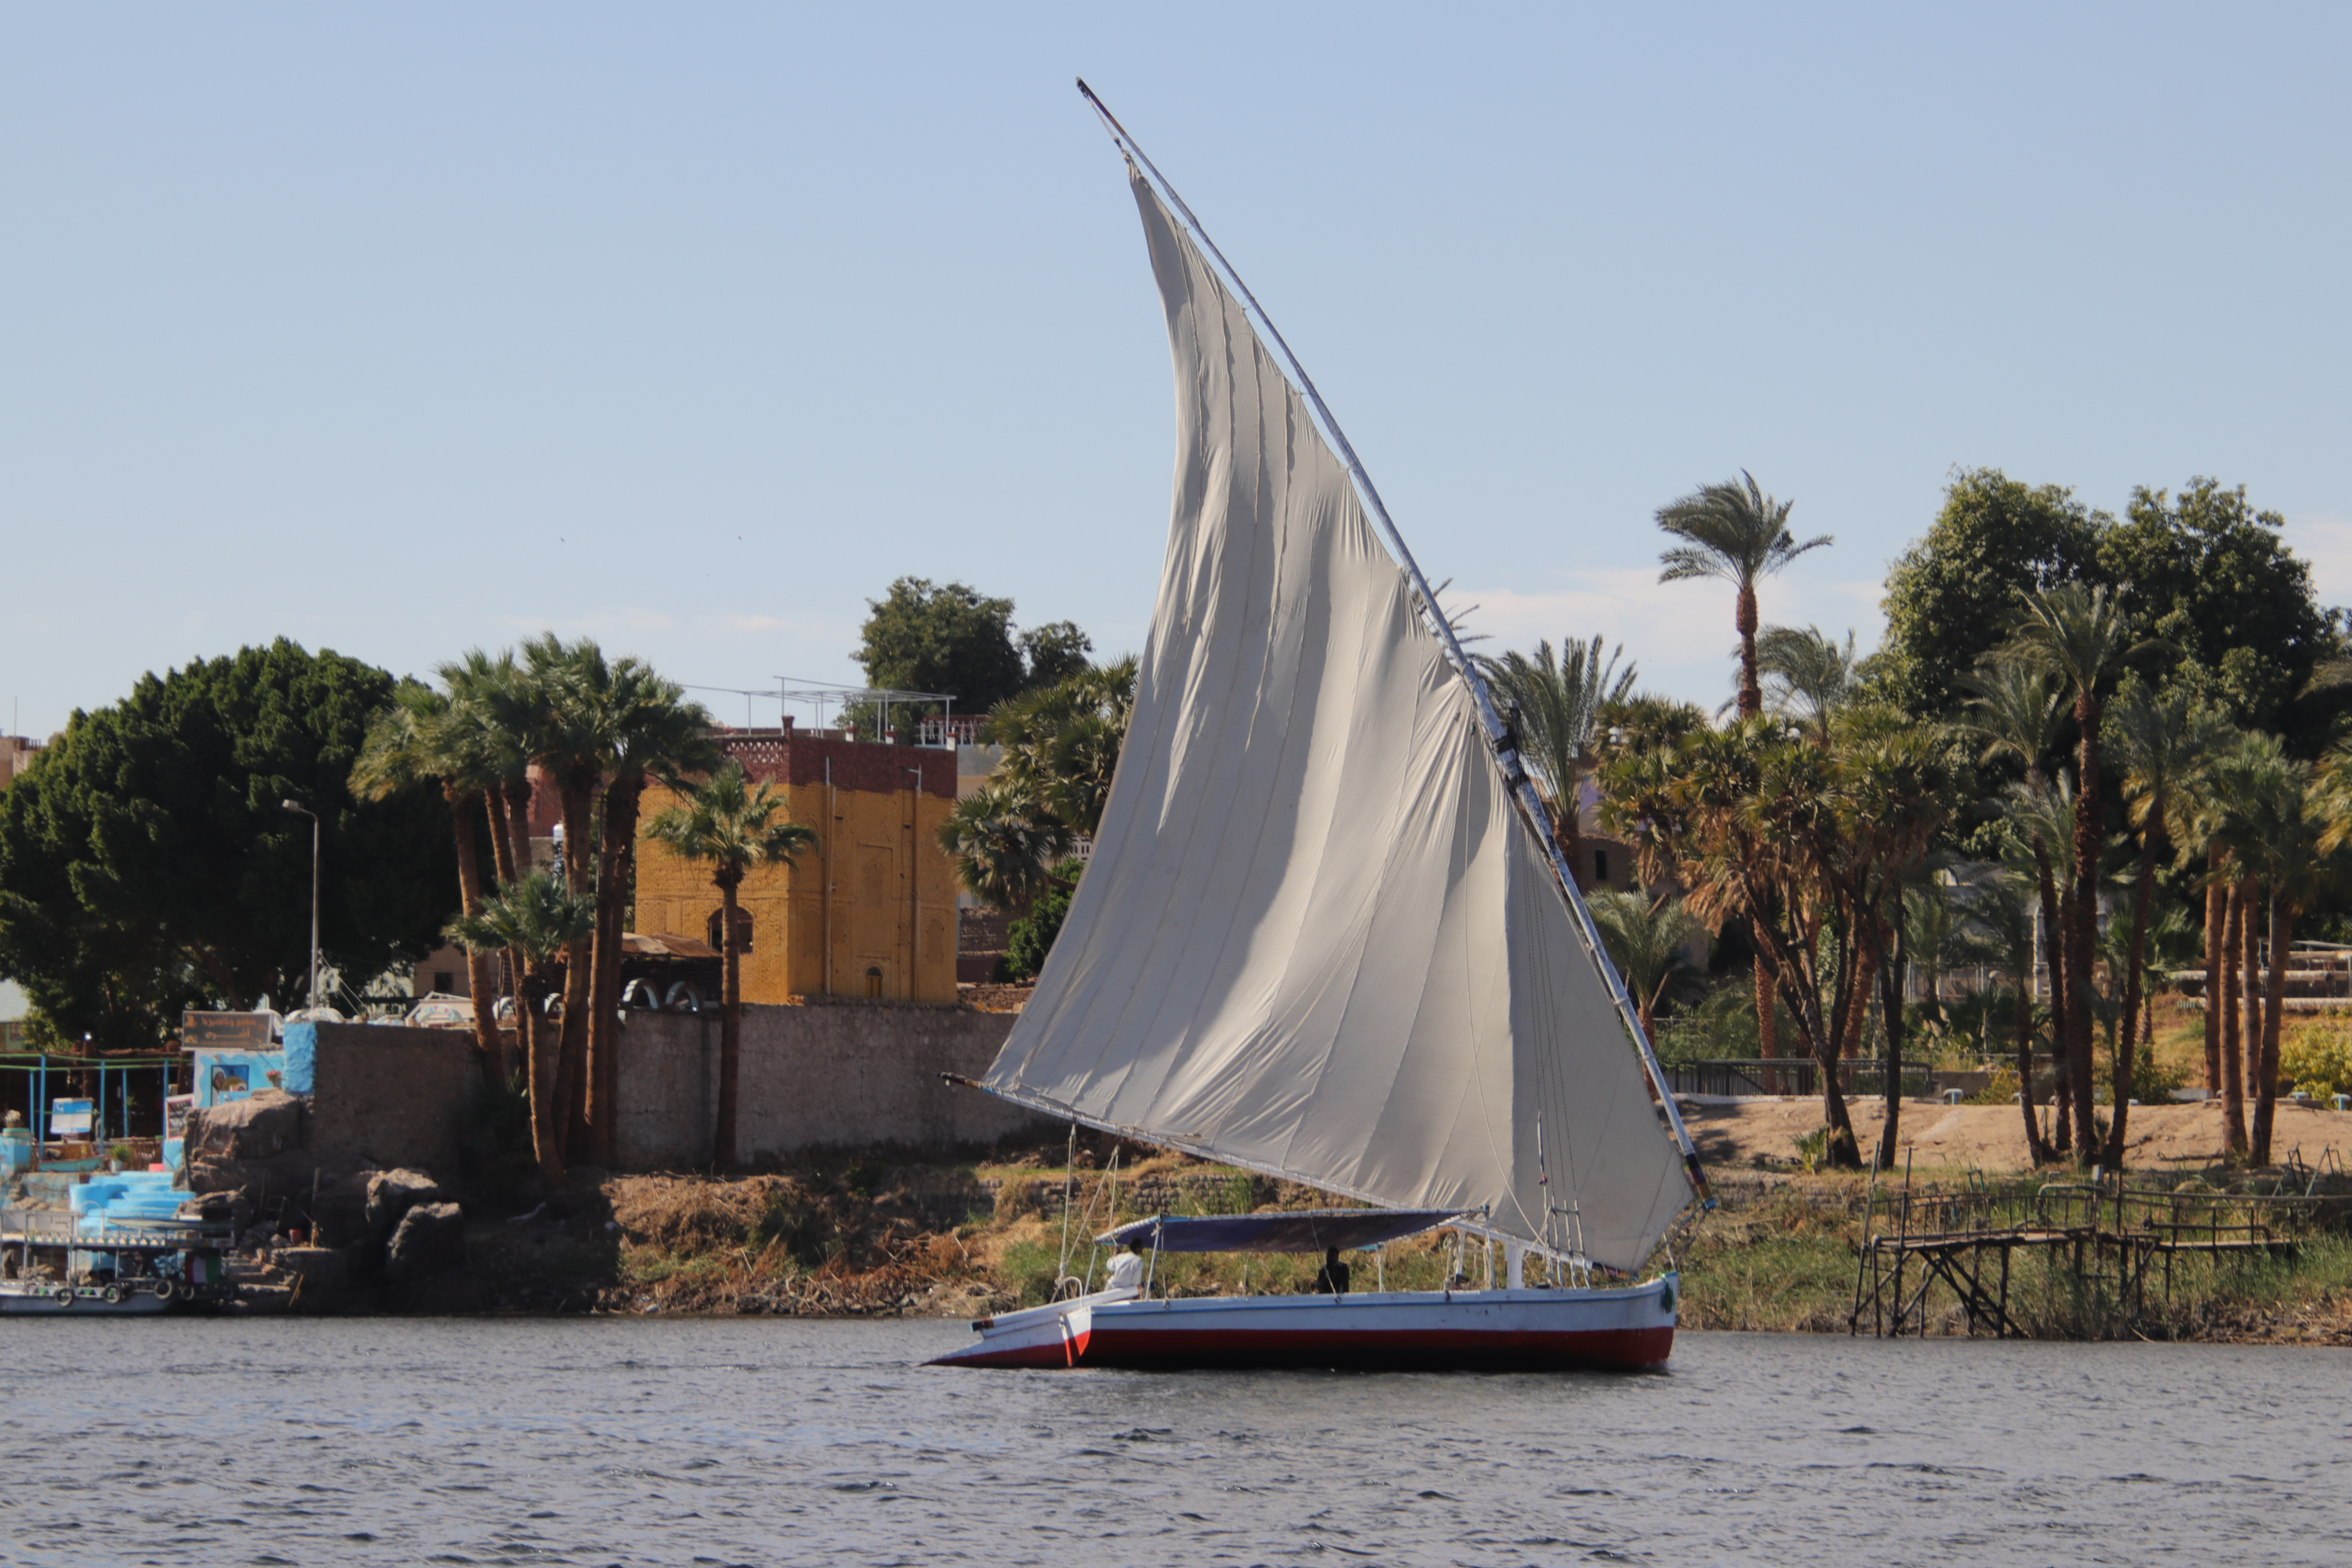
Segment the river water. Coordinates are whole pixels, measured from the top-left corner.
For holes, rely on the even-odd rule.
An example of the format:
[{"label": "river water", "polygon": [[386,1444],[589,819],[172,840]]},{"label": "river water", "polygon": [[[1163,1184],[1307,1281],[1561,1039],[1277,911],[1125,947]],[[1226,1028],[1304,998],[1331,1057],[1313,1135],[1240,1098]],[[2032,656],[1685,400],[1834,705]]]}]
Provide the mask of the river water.
[{"label": "river water", "polygon": [[917,1363],[965,1340],[962,1324],[726,1321],[14,1321],[7,1326],[0,1489],[0,1562],[45,1564],[782,1563],[1534,1563],[2070,1564],[2352,1563],[2352,1355],[2326,1349],[2067,1345],[1684,1333],[1666,1374],[1502,1376],[949,1372]]}]

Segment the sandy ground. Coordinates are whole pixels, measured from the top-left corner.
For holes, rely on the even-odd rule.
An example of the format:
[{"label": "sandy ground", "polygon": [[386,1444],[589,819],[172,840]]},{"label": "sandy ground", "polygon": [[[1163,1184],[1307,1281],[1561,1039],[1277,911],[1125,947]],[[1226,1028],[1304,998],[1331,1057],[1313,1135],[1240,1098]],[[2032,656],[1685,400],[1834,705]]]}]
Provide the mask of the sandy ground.
[{"label": "sandy ground", "polygon": [[[1973,1167],[1987,1171],[2021,1171],[2027,1168],[2021,1111],[2015,1106],[1953,1106],[1937,1101],[1905,1100],[1900,1111],[1900,1145],[1912,1152],[1918,1167]],[[1788,1165],[1795,1159],[1796,1140],[1822,1125],[1820,1100],[1786,1099],[1725,1105],[1685,1105],[1685,1120],[1704,1159],[1726,1163]],[[2217,1102],[2131,1107],[2126,1124],[2127,1164],[2137,1169],[2200,1169],[2220,1162],[2224,1145],[2221,1105]],[[2282,1100],[2277,1107],[2273,1152],[2281,1161],[2298,1149],[2303,1162],[2315,1164],[2331,1145],[2339,1160],[2352,1162],[2352,1114]],[[1849,1101],[1850,1113],[1865,1152],[1874,1147],[1884,1119],[1883,1102]],[[2050,1111],[2040,1110],[2047,1129]]]}]

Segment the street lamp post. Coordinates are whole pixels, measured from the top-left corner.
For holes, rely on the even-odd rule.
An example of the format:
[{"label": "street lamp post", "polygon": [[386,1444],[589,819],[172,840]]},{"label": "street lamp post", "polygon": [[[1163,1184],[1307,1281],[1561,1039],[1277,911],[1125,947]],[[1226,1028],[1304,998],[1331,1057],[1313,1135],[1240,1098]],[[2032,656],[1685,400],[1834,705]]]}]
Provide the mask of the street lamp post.
[{"label": "street lamp post", "polygon": [[282,809],[289,813],[305,816],[312,821],[313,836],[309,979],[307,1006],[314,1008],[318,1005],[320,886],[320,820],[316,815],[291,799],[281,801]]}]

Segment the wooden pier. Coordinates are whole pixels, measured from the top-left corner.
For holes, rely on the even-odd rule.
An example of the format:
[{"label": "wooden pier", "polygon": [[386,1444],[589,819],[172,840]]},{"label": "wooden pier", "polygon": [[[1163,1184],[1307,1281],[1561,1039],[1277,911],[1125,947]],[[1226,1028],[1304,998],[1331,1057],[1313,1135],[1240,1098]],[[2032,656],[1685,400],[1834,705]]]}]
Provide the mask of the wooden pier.
[{"label": "wooden pier", "polygon": [[[2301,1247],[2292,1231],[2314,1205],[2320,1172],[2313,1171],[2304,1194],[2253,1195],[2210,1191],[2137,1189],[2095,1171],[2090,1181],[2005,1190],[1973,1177],[1963,1189],[1914,1191],[1906,1170],[1904,1186],[1882,1204],[1874,1185],[1866,1209],[1849,1328],[1856,1335],[1866,1317],[1875,1338],[1926,1334],[1933,1319],[1930,1303],[1939,1286],[1958,1303],[1969,1336],[2024,1337],[2011,1310],[2012,1271],[2020,1254],[2037,1255],[2065,1281],[2074,1300],[2098,1302],[2127,1327],[2147,1320],[2150,1279],[2160,1279],[2161,1300],[2169,1305],[2174,1261],[2184,1257],[2294,1257]],[[2321,1171],[2335,1163],[2332,1147],[2322,1158]]]}]

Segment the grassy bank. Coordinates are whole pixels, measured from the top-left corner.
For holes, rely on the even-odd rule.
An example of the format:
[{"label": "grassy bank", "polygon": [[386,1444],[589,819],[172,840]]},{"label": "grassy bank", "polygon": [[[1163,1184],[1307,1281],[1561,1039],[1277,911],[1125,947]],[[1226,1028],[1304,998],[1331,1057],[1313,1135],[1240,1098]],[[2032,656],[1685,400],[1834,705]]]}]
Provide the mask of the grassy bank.
[{"label": "grassy bank", "polygon": [[[1051,1300],[1058,1276],[1099,1283],[1105,1258],[1087,1239],[1121,1221],[1160,1212],[1206,1214],[1328,1206],[1319,1194],[1181,1159],[1122,1151],[1118,1168],[1067,1173],[1039,1152],[992,1165],[822,1164],[728,1181],[685,1175],[613,1178],[528,1218],[478,1220],[469,1235],[477,1270],[493,1310],[974,1317]],[[1683,1322],[1693,1328],[1845,1333],[1868,1202],[1864,1180],[1848,1175],[1736,1178],[1726,1173],[1725,1203],[1682,1244]],[[2095,1283],[2086,1289],[2047,1255],[2021,1255],[2011,1279],[2011,1311],[2025,1331],[2040,1338],[2150,1337],[2352,1343],[2352,1238],[2321,1226],[2302,1237],[2299,1258],[2177,1259],[2168,1305],[2152,1286],[2147,1313],[2129,1323]],[[1179,1297],[1297,1290],[1309,1283],[1318,1260],[1301,1255],[1163,1257],[1160,1279]],[[1434,1289],[1457,1272],[1482,1282],[1485,1260],[1445,1235],[1411,1239],[1356,1260],[1359,1288]],[[1964,1331],[1958,1307],[1945,1294],[1933,1300],[1935,1332]]]}]

